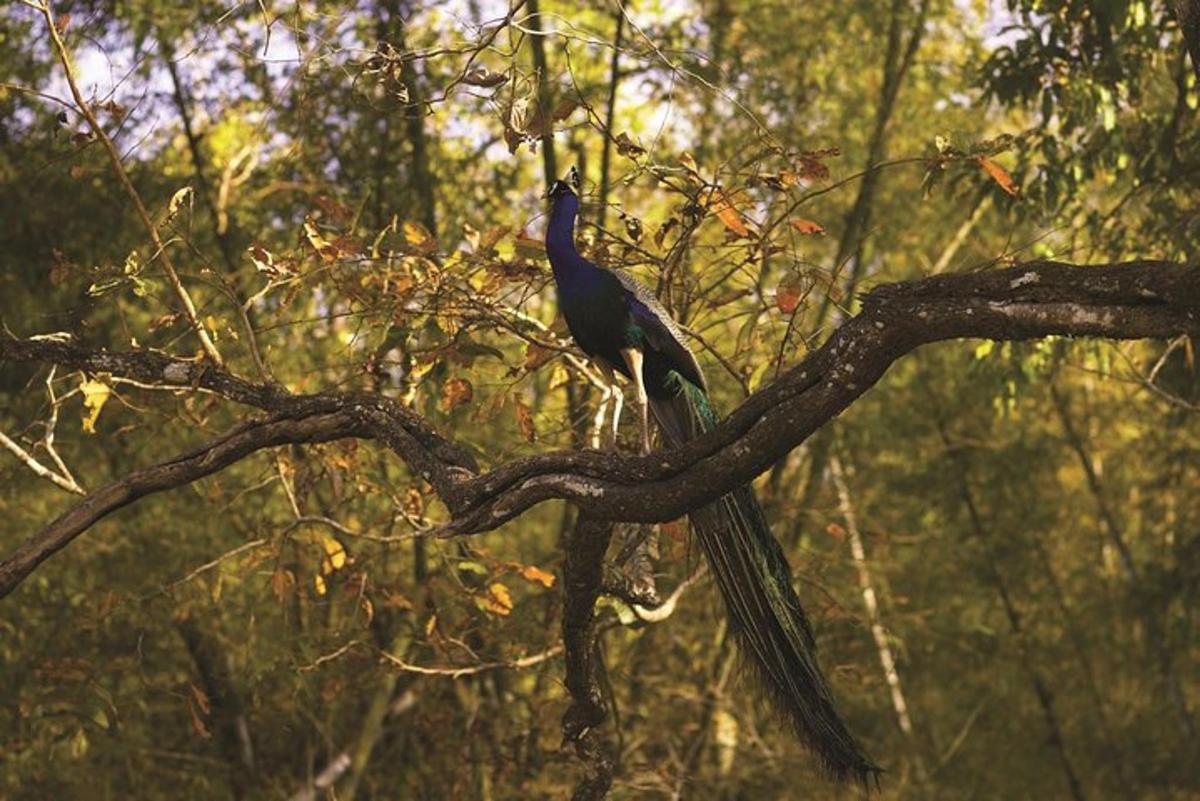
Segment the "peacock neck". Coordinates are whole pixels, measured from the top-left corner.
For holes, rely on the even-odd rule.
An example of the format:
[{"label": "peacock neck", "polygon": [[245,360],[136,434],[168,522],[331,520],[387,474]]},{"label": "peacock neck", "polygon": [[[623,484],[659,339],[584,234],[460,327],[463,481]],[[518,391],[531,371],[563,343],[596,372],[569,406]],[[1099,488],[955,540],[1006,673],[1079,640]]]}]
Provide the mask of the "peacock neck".
[{"label": "peacock neck", "polygon": [[574,243],[574,231],[578,210],[578,199],[575,195],[566,194],[555,199],[547,226],[545,242],[548,256],[551,262],[556,280],[561,281],[583,270],[587,263],[579,254]]}]

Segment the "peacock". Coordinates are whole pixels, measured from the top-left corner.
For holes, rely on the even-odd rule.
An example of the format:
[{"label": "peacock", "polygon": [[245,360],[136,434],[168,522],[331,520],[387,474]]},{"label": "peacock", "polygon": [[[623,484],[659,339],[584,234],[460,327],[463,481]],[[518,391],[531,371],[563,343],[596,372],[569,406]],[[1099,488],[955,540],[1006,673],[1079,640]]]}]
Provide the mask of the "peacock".
[{"label": "peacock", "polygon": [[[817,661],[814,635],[792,585],[789,566],[748,484],[689,514],[692,525],[724,601],[731,627],[769,700],[833,778],[866,781],[880,771],[842,722]],[[544,241],[556,284],[560,310],[577,345],[611,376],[614,369],[632,382],[639,419],[641,452],[650,451],[649,414],[653,414],[665,444],[674,448],[712,429],[717,423],[703,372],[679,327],[647,288],[623,271],[599,267],[576,251],[574,232],[579,206],[577,173],[573,168],[567,179],[554,181],[547,193],[552,205]]]}]

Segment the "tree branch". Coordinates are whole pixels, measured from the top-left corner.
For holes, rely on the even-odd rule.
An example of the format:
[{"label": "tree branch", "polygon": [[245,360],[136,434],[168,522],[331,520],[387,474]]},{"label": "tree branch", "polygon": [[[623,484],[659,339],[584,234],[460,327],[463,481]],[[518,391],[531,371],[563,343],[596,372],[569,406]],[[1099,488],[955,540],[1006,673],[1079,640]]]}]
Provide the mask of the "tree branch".
[{"label": "tree branch", "polygon": [[244,424],[202,447],[155,466],[135,472],[88,495],[78,504],[19,546],[0,563],[0,598],[4,597],[43,562],[105,516],[147,495],[181,486],[221,470],[261,449],[285,444],[328,441],[362,434],[362,425],[352,416],[341,411],[329,414],[316,414],[298,419],[271,419]]},{"label": "tree branch", "polygon": [[91,495],[0,564],[0,598],[33,569],[103,515],[142,496],[205,476],[265,446],[354,436],[379,439],[433,486],[453,517],[436,532],[448,536],[490,531],[546,499],[566,499],[592,519],[658,523],[674,519],[754,478],[853,403],[882,377],[893,362],[920,345],[957,338],[1022,340],[1054,335],[1104,337],[1117,339],[1166,338],[1200,333],[1200,269],[1164,262],[1142,261],[1088,268],[1044,261],[982,273],[942,275],[879,287],[864,298],[863,312],[843,324],[821,348],[744,402],[709,433],[677,449],[641,457],[585,450],[555,452],[508,462],[481,474],[467,449],[440,434],[420,415],[388,398],[360,393],[290,394],[276,385],[252,383],[212,364],[181,360],[150,351],[117,352],[89,351],[52,338],[0,339],[0,362],[45,362],[157,384],[199,388],[272,413],[274,418],[238,429],[198,452],[133,475]]}]

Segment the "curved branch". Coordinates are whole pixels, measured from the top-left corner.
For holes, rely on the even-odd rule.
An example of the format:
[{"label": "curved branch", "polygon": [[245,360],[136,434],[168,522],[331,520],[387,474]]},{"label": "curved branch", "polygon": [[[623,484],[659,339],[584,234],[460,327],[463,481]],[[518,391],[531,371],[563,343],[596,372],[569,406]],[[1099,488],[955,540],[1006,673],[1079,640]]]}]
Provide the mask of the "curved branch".
[{"label": "curved branch", "polygon": [[6,596],[39,565],[105,516],[147,495],[182,486],[223,469],[259,450],[284,444],[328,441],[362,434],[363,426],[354,416],[342,411],[329,414],[318,414],[298,419],[272,419],[242,424],[209,444],[168,461],[136,472],[93,492],[42,530],[28,539],[0,562],[0,598]]},{"label": "curved branch", "polygon": [[[391,399],[360,393],[290,394],[278,386],[249,382],[221,368],[146,351],[116,353],[91,351],[52,338],[0,339],[0,362],[45,362],[158,384],[200,388],[272,413],[276,418],[234,432],[200,452],[241,453],[218,464],[194,454],[137,474],[93,494],[49,527],[0,564],[0,597],[40,563],[104,514],[139,497],[208,474],[257,449],[283,443],[353,436],[379,439],[432,485],[453,516],[437,533],[448,536],[489,531],[547,499],[567,499],[593,519],[656,523],[673,519],[749,481],[843,411],[882,377],[892,363],[920,345],[957,338],[1020,340],[1056,335],[1105,337],[1114,339],[1167,338],[1200,333],[1200,269],[1166,262],[1144,261],[1088,267],[1042,261],[983,273],[944,275],[880,287],[865,297],[862,312],[839,327],[830,339],[788,372],[746,400],[709,433],[677,449],[641,457],[591,451],[561,451],[507,462],[481,474],[467,449],[438,433],[426,419]],[[164,481],[158,470],[192,478]]]}]

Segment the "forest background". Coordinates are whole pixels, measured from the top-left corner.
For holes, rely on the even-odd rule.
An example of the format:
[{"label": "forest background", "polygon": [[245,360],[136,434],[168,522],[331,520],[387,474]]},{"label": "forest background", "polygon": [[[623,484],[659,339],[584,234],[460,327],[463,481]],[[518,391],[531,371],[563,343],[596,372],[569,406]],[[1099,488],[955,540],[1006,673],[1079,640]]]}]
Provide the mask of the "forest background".
[{"label": "forest background", "polygon": [[[0,579],[0,795],[14,799],[297,798],[854,798],[862,791],[830,784],[739,677],[737,653],[682,514],[720,481],[669,481],[670,475],[753,478],[816,628],[822,662],[850,725],[884,767],[880,798],[1197,798],[1200,550],[1200,388],[1195,373],[1199,175],[1200,18],[1195,2],[906,0],[811,3],[690,0],[171,3],[30,1],[0,10]],[[685,327],[729,422],[706,454],[561,456],[595,444],[604,387],[565,335],[541,243],[546,183],[573,165],[585,179],[581,246],[594,260],[638,274]],[[605,721],[564,738],[563,714],[583,709]],[[535,493],[516,480],[541,464],[555,468]],[[585,479],[626,491],[624,505],[590,494]],[[860,342],[865,376],[836,374]],[[667,602],[652,613],[634,607],[650,593]],[[829,385],[801,385],[807,367]]]}]

